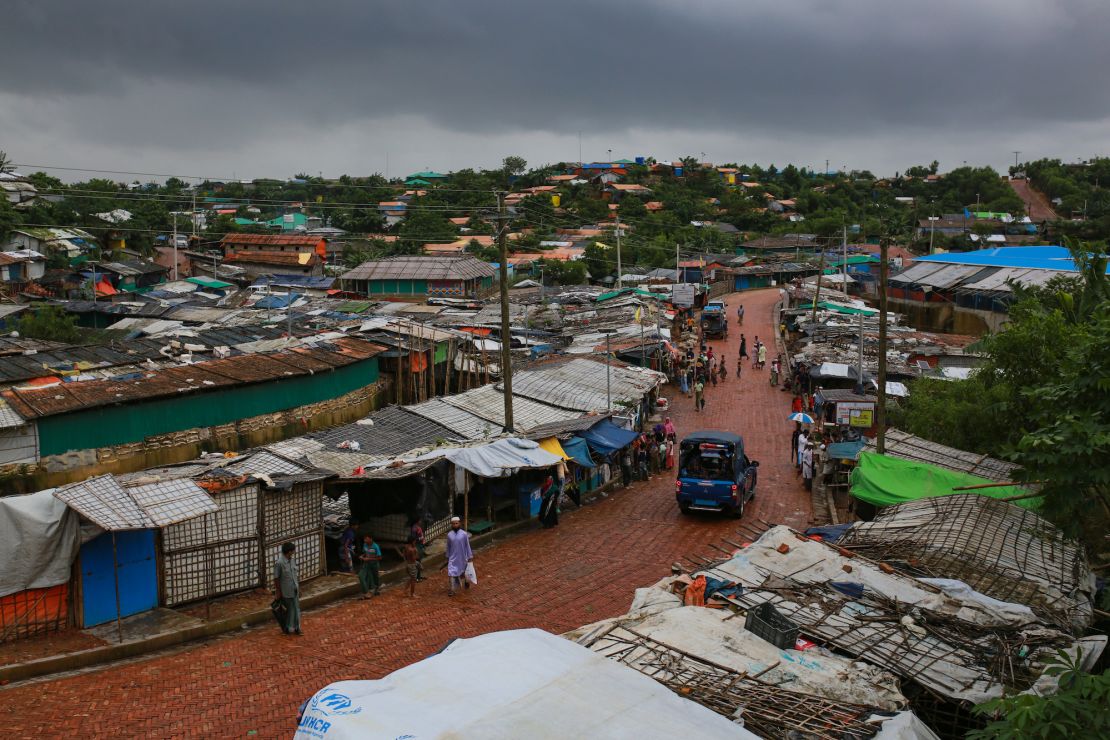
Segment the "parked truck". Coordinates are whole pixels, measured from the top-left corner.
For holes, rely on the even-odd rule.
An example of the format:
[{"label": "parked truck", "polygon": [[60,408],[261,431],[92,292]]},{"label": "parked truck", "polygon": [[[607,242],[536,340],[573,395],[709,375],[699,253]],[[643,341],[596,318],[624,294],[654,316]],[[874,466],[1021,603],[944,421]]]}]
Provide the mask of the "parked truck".
[{"label": "parked truck", "polygon": [[727,316],[727,308],[725,302],[718,300],[711,300],[704,306],[701,316],[701,325],[704,337],[709,338],[726,338],[728,334],[729,324]]}]

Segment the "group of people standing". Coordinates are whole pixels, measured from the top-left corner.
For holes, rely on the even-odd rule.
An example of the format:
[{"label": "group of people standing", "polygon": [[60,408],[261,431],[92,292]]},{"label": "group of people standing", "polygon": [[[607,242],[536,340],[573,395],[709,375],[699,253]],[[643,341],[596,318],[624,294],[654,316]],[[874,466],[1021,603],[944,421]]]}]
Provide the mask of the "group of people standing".
[{"label": "group of people standing", "polygon": [[670,417],[666,417],[664,422],[655,425],[651,431],[642,434],[621,452],[620,463],[623,485],[626,489],[635,480],[644,481],[664,471],[674,469],[677,439],[676,430]]}]

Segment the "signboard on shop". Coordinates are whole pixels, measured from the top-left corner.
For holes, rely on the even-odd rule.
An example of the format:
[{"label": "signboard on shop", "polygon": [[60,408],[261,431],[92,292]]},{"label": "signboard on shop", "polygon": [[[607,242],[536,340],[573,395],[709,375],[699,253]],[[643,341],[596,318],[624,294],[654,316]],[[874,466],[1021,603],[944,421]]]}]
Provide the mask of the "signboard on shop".
[{"label": "signboard on shop", "polygon": [[843,426],[866,427],[872,426],[874,415],[874,403],[868,402],[839,402],[836,406],[836,423]]},{"label": "signboard on shop", "polygon": [[682,284],[676,284],[672,285],[672,304],[678,307],[688,307],[693,306],[695,300],[696,290],[696,284],[684,283]]}]

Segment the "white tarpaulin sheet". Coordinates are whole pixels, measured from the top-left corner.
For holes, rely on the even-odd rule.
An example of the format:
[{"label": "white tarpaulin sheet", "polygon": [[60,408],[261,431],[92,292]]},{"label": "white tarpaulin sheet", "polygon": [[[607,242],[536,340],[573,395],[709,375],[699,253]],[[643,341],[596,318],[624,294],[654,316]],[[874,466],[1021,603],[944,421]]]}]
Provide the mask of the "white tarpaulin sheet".
[{"label": "white tarpaulin sheet", "polygon": [[454,465],[464,468],[481,477],[489,478],[506,477],[519,469],[551,467],[561,462],[561,458],[544,450],[534,441],[514,438],[505,438],[482,446],[436,449],[414,459],[427,459],[446,456]]},{"label": "white tarpaulin sheet", "polygon": [[485,740],[615,738],[634,740],[650,737],[736,738],[758,740],[757,736],[706,708],[682,698],[651,678],[569,641],[535,628],[492,633],[454,642],[441,653],[373,681],[341,681],[317,691],[307,705],[295,736],[300,740],[343,740],[355,738],[481,738]]},{"label": "white tarpaulin sheet", "polygon": [[70,578],[72,565],[80,545],[78,515],[48,489],[33,494],[0,497],[0,597],[32,588],[45,588],[67,582]]}]

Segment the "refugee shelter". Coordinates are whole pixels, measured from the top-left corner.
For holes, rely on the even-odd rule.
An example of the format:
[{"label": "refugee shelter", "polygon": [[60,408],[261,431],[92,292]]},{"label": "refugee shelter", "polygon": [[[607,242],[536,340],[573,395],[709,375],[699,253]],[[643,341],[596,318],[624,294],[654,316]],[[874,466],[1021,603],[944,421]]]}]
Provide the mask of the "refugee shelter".
[{"label": "refugee shelter", "polygon": [[1096,591],[1096,582],[1081,547],[1066,538],[1054,525],[1028,509],[974,493],[964,493],[907,502],[882,509],[873,521],[855,523],[837,543],[874,560],[886,561],[916,576],[961,580],[979,592],[998,600],[1028,605],[1045,622],[1073,632],[1089,627],[1093,619],[1092,599]]},{"label": "refugee shelter", "polygon": [[[756,740],[757,736],[718,714],[679,697],[652,679],[569,641],[535,628],[491,633],[453,641],[439,653],[374,681],[340,681],[320,689],[307,701],[295,738],[316,740],[325,730],[329,739],[376,737],[479,737],[506,740],[520,738],[562,740],[573,737],[609,738],[654,737],[686,737]],[[435,697],[437,711],[428,711],[428,697]]]}]

